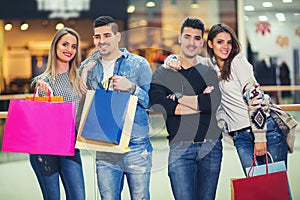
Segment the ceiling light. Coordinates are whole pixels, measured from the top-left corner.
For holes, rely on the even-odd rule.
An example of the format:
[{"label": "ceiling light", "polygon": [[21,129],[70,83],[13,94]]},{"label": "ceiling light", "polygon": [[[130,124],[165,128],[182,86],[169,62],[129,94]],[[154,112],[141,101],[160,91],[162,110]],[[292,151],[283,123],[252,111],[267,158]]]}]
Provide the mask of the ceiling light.
[{"label": "ceiling light", "polygon": [[4,30],[8,31],[12,30],[13,25],[12,24],[11,22],[7,22],[4,26]]},{"label": "ceiling light", "polygon": [[264,7],[272,7],[273,6],[272,2],[263,2],[262,5]]},{"label": "ceiling light", "polygon": [[293,2],[293,0],[282,0],[283,3],[289,3]]},{"label": "ceiling light", "polygon": [[284,13],[276,13],[275,15],[278,21],[286,21],[286,17],[285,17]]},{"label": "ceiling light", "polygon": [[23,32],[24,31],[28,29],[29,28],[29,24],[26,22],[22,22],[20,28]]},{"label": "ceiling light", "polygon": [[200,6],[197,1],[198,0],[192,0],[191,6],[189,7],[194,8],[199,8]]},{"label": "ceiling light", "polygon": [[258,17],[259,21],[268,21],[268,20],[267,16],[260,16]]},{"label": "ceiling light", "polygon": [[244,5],[244,10],[247,11],[254,11],[255,10],[254,6],[250,5],[246,5],[245,7]]},{"label": "ceiling light", "polygon": [[64,24],[60,22],[56,24],[55,28],[56,30],[60,30],[60,29],[64,28]]},{"label": "ceiling light", "polygon": [[155,3],[153,0],[148,0],[146,4],[146,7],[155,7],[156,4]]},{"label": "ceiling light", "polygon": [[129,5],[127,9],[127,13],[133,13],[135,10],[135,6],[133,5]]}]

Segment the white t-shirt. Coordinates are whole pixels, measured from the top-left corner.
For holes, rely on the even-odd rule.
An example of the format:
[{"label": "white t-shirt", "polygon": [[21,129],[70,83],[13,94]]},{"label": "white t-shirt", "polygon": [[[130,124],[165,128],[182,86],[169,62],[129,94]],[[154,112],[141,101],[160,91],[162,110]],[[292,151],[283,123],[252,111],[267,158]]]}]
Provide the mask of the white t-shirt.
[{"label": "white t-shirt", "polygon": [[[103,67],[103,74],[104,72],[103,77],[102,84],[105,89],[107,89],[107,84],[110,82],[107,80],[113,76],[114,68],[116,60],[117,59],[109,60],[102,60],[104,59],[101,60]],[[113,85],[111,84],[110,84],[108,89],[111,90],[112,90]]]}]

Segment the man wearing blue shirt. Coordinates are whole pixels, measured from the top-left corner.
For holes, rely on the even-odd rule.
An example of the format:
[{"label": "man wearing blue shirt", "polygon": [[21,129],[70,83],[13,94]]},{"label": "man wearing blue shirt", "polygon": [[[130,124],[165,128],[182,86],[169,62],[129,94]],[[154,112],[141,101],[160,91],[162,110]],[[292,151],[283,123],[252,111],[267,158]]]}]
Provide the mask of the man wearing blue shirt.
[{"label": "man wearing blue shirt", "polygon": [[102,199],[121,199],[121,194],[124,182],[124,175],[126,175],[130,192],[131,199],[141,200],[142,199],[150,199],[149,189],[150,179],[150,174],[152,163],[152,147],[149,137],[149,129],[148,116],[146,110],[149,106],[149,98],[148,93],[152,76],[152,71],[149,64],[145,58],[131,53],[124,48],[119,48],[119,43],[121,39],[121,34],[118,29],[118,25],[114,19],[108,16],[100,16],[94,22],[94,44],[97,50],[90,55],[86,60],[82,62],[79,71],[81,76],[80,85],[81,91],[85,94],[88,89],[105,88],[113,90],[128,92],[138,97],[138,101],[129,145],[130,151],[124,154],[120,154],[107,152],[96,152],[96,162],[98,186],[100,193]]}]

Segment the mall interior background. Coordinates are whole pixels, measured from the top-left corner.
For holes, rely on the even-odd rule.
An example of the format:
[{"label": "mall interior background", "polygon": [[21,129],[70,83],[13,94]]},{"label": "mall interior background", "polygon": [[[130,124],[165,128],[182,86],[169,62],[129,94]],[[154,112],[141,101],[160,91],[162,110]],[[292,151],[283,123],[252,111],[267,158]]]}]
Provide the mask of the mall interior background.
[{"label": "mall interior background", "polygon": [[[122,46],[126,47],[133,52],[145,56],[151,64],[153,71],[169,53],[178,52],[177,35],[182,21],[188,16],[200,17],[205,24],[206,30],[215,23],[225,23],[231,26],[236,31],[243,46],[243,52],[254,66],[267,57],[272,58],[279,65],[285,60],[290,71],[291,84],[299,84],[299,77],[300,15],[300,1],[293,1],[289,3],[282,3],[282,0],[272,0],[274,6],[264,8],[261,0],[163,0],[155,0],[155,7],[146,7],[147,0],[112,0],[108,1],[98,0],[77,0],[73,1],[65,0],[29,0],[25,1],[17,0],[10,0],[5,6],[1,6],[0,19],[0,53],[1,57],[0,64],[0,90],[1,94],[18,92],[23,93],[30,89],[23,85],[43,69],[52,37],[56,31],[55,26],[58,22],[62,22],[66,26],[71,27],[80,32],[84,59],[93,48],[92,35],[92,21],[100,15],[110,15],[117,19],[122,31]],[[286,21],[278,21],[275,16],[276,13],[285,13]],[[20,24],[26,21],[29,25],[28,30],[20,31]],[[4,27],[9,21],[13,26],[10,31],[5,31]],[[255,11],[245,11],[244,7],[251,5],[255,6]],[[257,19],[262,15],[268,18],[261,21]],[[204,48],[200,54],[205,55]]]},{"label": "mall interior background", "polygon": [[[50,42],[56,30],[55,26],[59,22],[78,31],[81,37],[82,49],[82,57],[85,58],[94,48],[92,38],[93,31],[92,26],[93,20],[100,15],[109,15],[118,20],[122,34],[121,46],[125,46],[132,52],[145,56],[150,63],[153,71],[161,64],[166,56],[179,50],[179,46],[177,42],[177,37],[182,21],[189,16],[197,17],[203,20],[206,30],[205,37],[209,27],[216,23],[226,23],[236,31],[243,46],[243,53],[253,65],[257,78],[266,85],[280,85],[278,73],[283,62],[287,64],[291,85],[300,85],[300,1],[294,0],[285,4],[284,0],[154,0],[155,5],[146,6],[149,0],[16,0],[11,0],[0,6],[0,95],[31,93],[33,89],[29,87],[31,79],[45,69]],[[24,196],[36,198],[40,194],[33,175],[29,168],[26,155],[0,152],[0,200],[3,193],[7,198],[12,199]],[[231,168],[231,163],[239,164],[235,153],[231,146],[225,146],[224,166],[221,181],[218,191],[217,199],[224,199],[223,197],[230,194],[228,182],[230,177],[241,176],[241,172]],[[159,162],[165,163],[158,157],[165,158],[167,152],[164,125],[157,122],[161,121],[150,116],[153,135],[152,139],[155,145],[155,165]],[[296,152],[291,156],[289,168],[293,191],[300,200],[300,191],[296,190],[300,183],[300,176],[295,166],[300,164],[300,141],[296,140]],[[155,170],[159,173],[154,175],[153,191],[164,189],[160,197],[172,198],[167,177],[162,180],[160,178],[165,171]],[[277,103],[300,103],[300,95],[298,91],[290,91],[289,93],[273,92],[271,94]],[[94,198],[97,194],[94,183],[93,174],[89,168],[93,169],[92,160],[93,154],[87,151],[85,155],[87,180],[92,184],[90,197]],[[265,74],[259,74],[261,64],[267,59],[271,60],[273,72]],[[0,111],[6,111],[10,101],[1,101],[0,102]],[[10,170],[17,170],[23,178],[33,185],[27,185],[19,181],[17,173]],[[276,17],[276,13],[283,13],[286,21],[279,21]],[[30,25],[27,30],[20,30],[20,26],[24,21]],[[5,119],[0,121],[0,140],[2,136]],[[272,76],[273,82],[264,82],[264,76]],[[4,26],[8,23],[12,24],[12,30],[5,30]],[[300,121],[300,113],[294,112],[296,118]],[[16,184],[20,194],[11,186]],[[205,48],[199,54],[206,56]],[[160,187],[160,183],[165,184],[166,188]],[[32,193],[28,193],[27,189],[33,189]]]}]

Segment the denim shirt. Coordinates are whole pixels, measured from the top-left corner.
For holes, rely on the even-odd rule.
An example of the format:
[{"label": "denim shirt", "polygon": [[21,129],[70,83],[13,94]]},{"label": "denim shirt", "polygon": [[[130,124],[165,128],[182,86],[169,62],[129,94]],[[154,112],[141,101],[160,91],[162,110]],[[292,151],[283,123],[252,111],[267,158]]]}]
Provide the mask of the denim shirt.
[{"label": "denim shirt", "polygon": [[[116,60],[114,68],[114,74],[121,76],[125,76],[128,80],[135,84],[136,84],[136,89],[133,95],[137,96],[138,100],[132,132],[131,139],[136,138],[143,138],[149,136],[149,125],[148,116],[146,110],[149,106],[149,99],[148,92],[150,87],[150,83],[152,78],[152,71],[148,62],[145,58],[131,53],[125,48],[120,48],[122,55]],[[103,88],[102,84],[102,80],[104,76],[103,66],[101,61],[102,57],[98,51],[96,51],[81,63],[79,70],[79,74],[81,74],[83,68],[91,61],[95,61],[97,64],[88,72],[87,76],[88,78],[87,83],[88,89],[93,90],[97,88]]]}]

